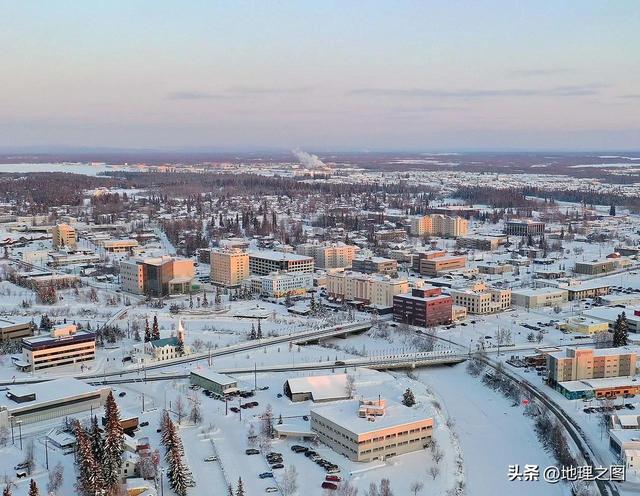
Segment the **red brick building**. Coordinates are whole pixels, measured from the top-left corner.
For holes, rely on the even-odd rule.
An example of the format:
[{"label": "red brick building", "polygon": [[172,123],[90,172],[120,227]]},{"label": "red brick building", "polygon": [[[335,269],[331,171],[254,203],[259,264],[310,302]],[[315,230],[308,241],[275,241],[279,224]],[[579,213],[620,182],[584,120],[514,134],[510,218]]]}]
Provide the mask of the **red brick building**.
[{"label": "red brick building", "polygon": [[422,327],[428,327],[450,323],[452,316],[452,298],[448,295],[442,294],[441,289],[433,286],[419,288],[414,288],[411,293],[395,295],[393,300],[394,304],[393,309],[394,321]]}]

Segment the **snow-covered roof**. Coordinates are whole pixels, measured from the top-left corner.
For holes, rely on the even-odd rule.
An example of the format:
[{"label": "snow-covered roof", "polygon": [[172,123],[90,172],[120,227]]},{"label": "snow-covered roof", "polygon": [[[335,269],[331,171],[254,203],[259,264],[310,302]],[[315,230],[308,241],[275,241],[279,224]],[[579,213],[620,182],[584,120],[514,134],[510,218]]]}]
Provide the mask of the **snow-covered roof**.
[{"label": "snow-covered roof", "polygon": [[237,380],[229,376],[222,374],[216,372],[209,369],[202,369],[200,370],[192,370],[190,374],[196,375],[205,379],[216,383],[222,386],[229,385],[233,385],[237,384]]},{"label": "snow-covered roof", "polygon": [[357,400],[350,400],[341,402],[328,406],[324,406],[312,409],[311,413],[322,417],[327,420],[336,424],[356,435],[361,435],[377,431],[388,428],[421,421],[434,418],[433,416],[424,412],[411,408],[405,406],[399,403],[387,400],[386,404],[385,415],[373,417],[375,421],[371,421],[366,417],[358,417],[358,410],[361,403]]},{"label": "snow-covered roof", "polygon": [[314,401],[327,401],[347,398],[346,388],[347,382],[347,374],[332,374],[334,375],[315,376],[303,377],[288,379],[287,383],[292,394],[310,393]]},{"label": "snow-covered roof", "polygon": [[[94,387],[80,380],[72,378],[60,378],[49,381],[25,385],[11,386],[5,395],[0,395],[0,406],[6,407],[10,410],[22,409],[26,407],[30,408],[37,404],[48,403],[63,400],[71,397],[100,392],[103,388]],[[30,401],[17,402],[9,398],[9,395],[20,398],[26,397],[31,394],[35,394],[35,399]]]}]

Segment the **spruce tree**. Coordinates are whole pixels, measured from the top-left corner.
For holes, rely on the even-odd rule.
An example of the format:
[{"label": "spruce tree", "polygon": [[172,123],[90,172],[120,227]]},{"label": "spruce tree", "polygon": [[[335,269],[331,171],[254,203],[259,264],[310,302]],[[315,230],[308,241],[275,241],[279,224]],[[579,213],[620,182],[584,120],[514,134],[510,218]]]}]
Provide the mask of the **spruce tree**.
[{"label": "spruce tree", "polygon": [[152,333],[152,340],[156,340],[160,339],[160,335],[158,321],[157,316],[154,316],[153,322]]},{"label": "spruce tree", "polygon": [[258,322],[257,331],[256,335],[257,339],[262,339],[263,335],[262,334],[261,323],[261,319],[259,319]]},{"label": "spruce tree", "polygon": [[91,429],[89,434],[90,436],[92,451],[95,459],[98,464],[102,464],[103,459],[104,455],[104,442],[102,438],[102,434],[98,424],[97,416],[94,416],[91,421]]},{"label": "spruce tree", "polygon": [[245,496],[245,494],[243,484],[241,477],[238,480],[237,487],[236,491],[235,496]]},{"label": "spruce tree", "polygon": [[122,457],[124,450],[124,434],[120,419],[119,409],[111,391],[109,392],[105,406],[105,412],[106,424],[102,465],[103,471],[103,476],[105,483],[105,487],[110,491],[114,491],[119,483],[119,471],[122,464]]},{"label": "spruce tree", "polygon": [[76,485],[76,492],[84,496],[94,496],[103,490],[103,484],[102,475],[99,464],[95,460],[92,449],[90,439],[85,429],[81,426],[79,422],[76,422],[74,430],[76,439],[76,462],[78,469],[78,477]]},{"label": "spruce tree", "polygon": [[255,327],[253,323],[252,323],[251,327],[251,331],[249,337],[250,340],[255,340],[257,336],[256,333]]},{"label": "spruce tree", "polygon": [[415,405],[415,398],[413,392],[408,387],[405,392],[403,394],[403,398],[402,402],[404,406],[410,407],[414,405]]},{"label": "spruce tree", "polygon": [[626,346],[628,342],[628,322],[626,316],[623,311],[617,318],[614,324],[613,335],[613,346],[615,347]]},{"label": "spruce tree", "polygon": [[148,318],[146,318],[145,321],[145,325],[144,342],[148,342],[152,340],[151,335],[149,323]]},{"label": "spruce tree", "polygon": [[[7,483],[3,489],[2,496],[12,496],[11,487],[10,488],[10,483]],[[231,496],[233,496],[233,492],[231,492]]]},{"label": "spruce tree", "polygon": [[40,493],[39,492],[36,482],[32,479],[31,478],[29,489],[28,496],[39,496]]},{"label": "spruce tree", "polygon": [[178,496],[187,496],[187,479],[186,468],[183,461],[181,452],[174,446],[170,453],[170,456],[168,461],[169,465],[168,475],[171,487]]}]

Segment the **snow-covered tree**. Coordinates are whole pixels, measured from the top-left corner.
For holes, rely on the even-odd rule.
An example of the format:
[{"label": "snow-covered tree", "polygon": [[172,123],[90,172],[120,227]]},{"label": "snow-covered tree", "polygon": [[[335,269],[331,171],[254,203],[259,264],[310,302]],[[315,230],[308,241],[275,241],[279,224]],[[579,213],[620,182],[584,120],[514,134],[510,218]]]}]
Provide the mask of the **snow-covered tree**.
[{"label": "snow-covered tree", "polygon": [[74,430],[76,441],[76,462],[78,473],[76,485],[76,492],[84,496],[94,496],[103,490],[102,472],[99,465],[96,461],[93,454],[90,438],[85,429],[81,426],[79,422],[76,422]]},{"label": "snow-covered tree", "polygon": [[419,495],[417,494],[422,491],[424,487],[423,483],[419,481],[414,481],[410,486],[410,490],[413,494],[415,496]]},{"label": "snow-covered tree", "polygon": [[32,478],[30,481],[28,496],[39,496],[39,490],[36,483]]},{"label": "snow-covered tree", "polygon": [[613,329],[613,346],[615,347],[626,346],[628,342],[628,322],[624,311],[616,318]]},{"label": "snow-covered tree", "polygon": [[285,470],[283,475],[281,487],[284,496],[289,496],[294,495],[297,491],[298,487],[297,478],[298,474],[294,465],[289,465]]},{"label": "snow-covered tree", "polygon": [[158,321],[157,316],[154,315],[153,322],[152,330],[151,334],[152,340],[156,340],[160,339],[160,334]]},{"label": "snow-covered tree", "polygon": [[241,477],[238,480],[235,496],[245,496],[245,493],[242,480]]},{"label": "snow-covered tree", "polygon": [[195,424],[200,424],[202,421],[202,415],[200,409],[200,404],[198,398],[194,398],[192,402],[191,410],[189,416],[189,421]]},{"label": "snow-covered tree", "polygon": [[105,405],[105,415],[106,421],[102,463],[103,475],[105,486],[109,491],[115,490],[119,483],[119,473],[122,462],[122,457],[124,450],[124,434],[120,419],[119,409],[111,391],[110,390]]},{"label": "snow-covered tree", "polygon": [[403,394],[403,397],[402,404],[408,407],[410,407],[414,406],[416,402],[415,399],[414,395],[411,389],[407,388]]},{"label": "snow-covered tree", "polygon": [[47,493],[50,495],[56,495],[58,491],[61,487],[63,482],[64,472],[64,467],[60,461],[49,471],[47,486]]},{"label": "snow-covered tree", "polygon": [[380,496],[393,496],[393,492],[390,485],[390,480],[386,478],[383,478],[380,482]]}]

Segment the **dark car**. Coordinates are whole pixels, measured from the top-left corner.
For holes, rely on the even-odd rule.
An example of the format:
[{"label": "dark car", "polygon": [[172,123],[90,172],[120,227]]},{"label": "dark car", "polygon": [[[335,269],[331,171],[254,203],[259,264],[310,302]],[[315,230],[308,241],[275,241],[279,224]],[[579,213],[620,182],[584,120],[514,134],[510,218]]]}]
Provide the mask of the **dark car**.
[{"label": "dark car", "polygon": [[126,392],[123,391],[118,394],[119,397],[123,397],[126,396]]},{"label": "dark car", "polygon": [[259,450],[252,448],[248,449],[246,449],[245,452],[246,455],[256,455],[260,453]]},{"label": "dark car", "polygon": [[273,469],[283,469],[284,467],[285,466],[281,463],[277,463],[273,465],[270,467]]},{"label": "dark car", "polygon": [[149,422],[148,421],[144,421],[139,424],[140,427],[145,427],[149,425]]},{"label": "dark car", "polygon": [[231,407],[230,410],[235,413],[241,412],[240,411],[240,409],[236,407]]},{"label": "dark car", "polygon": [[300,445],[294,445],[292,446],[291,447],[291,451],[298,453],[305,452],[309,449],[305,447]]},{"label": "dark car", "polygon": [[309,420],[308,416],[305,415],[302,417],[304,421],[308,421]]},{"label": "dark car", "polygon": [[324,481],[321,486],[324,489],[337,490],[337,484],[328,481]]},{"label": "dark car", "polygon": [[265,472],[260,474],[259,475],[259,476],[261,479],[272,478],[274,477],[272,472]]}]

